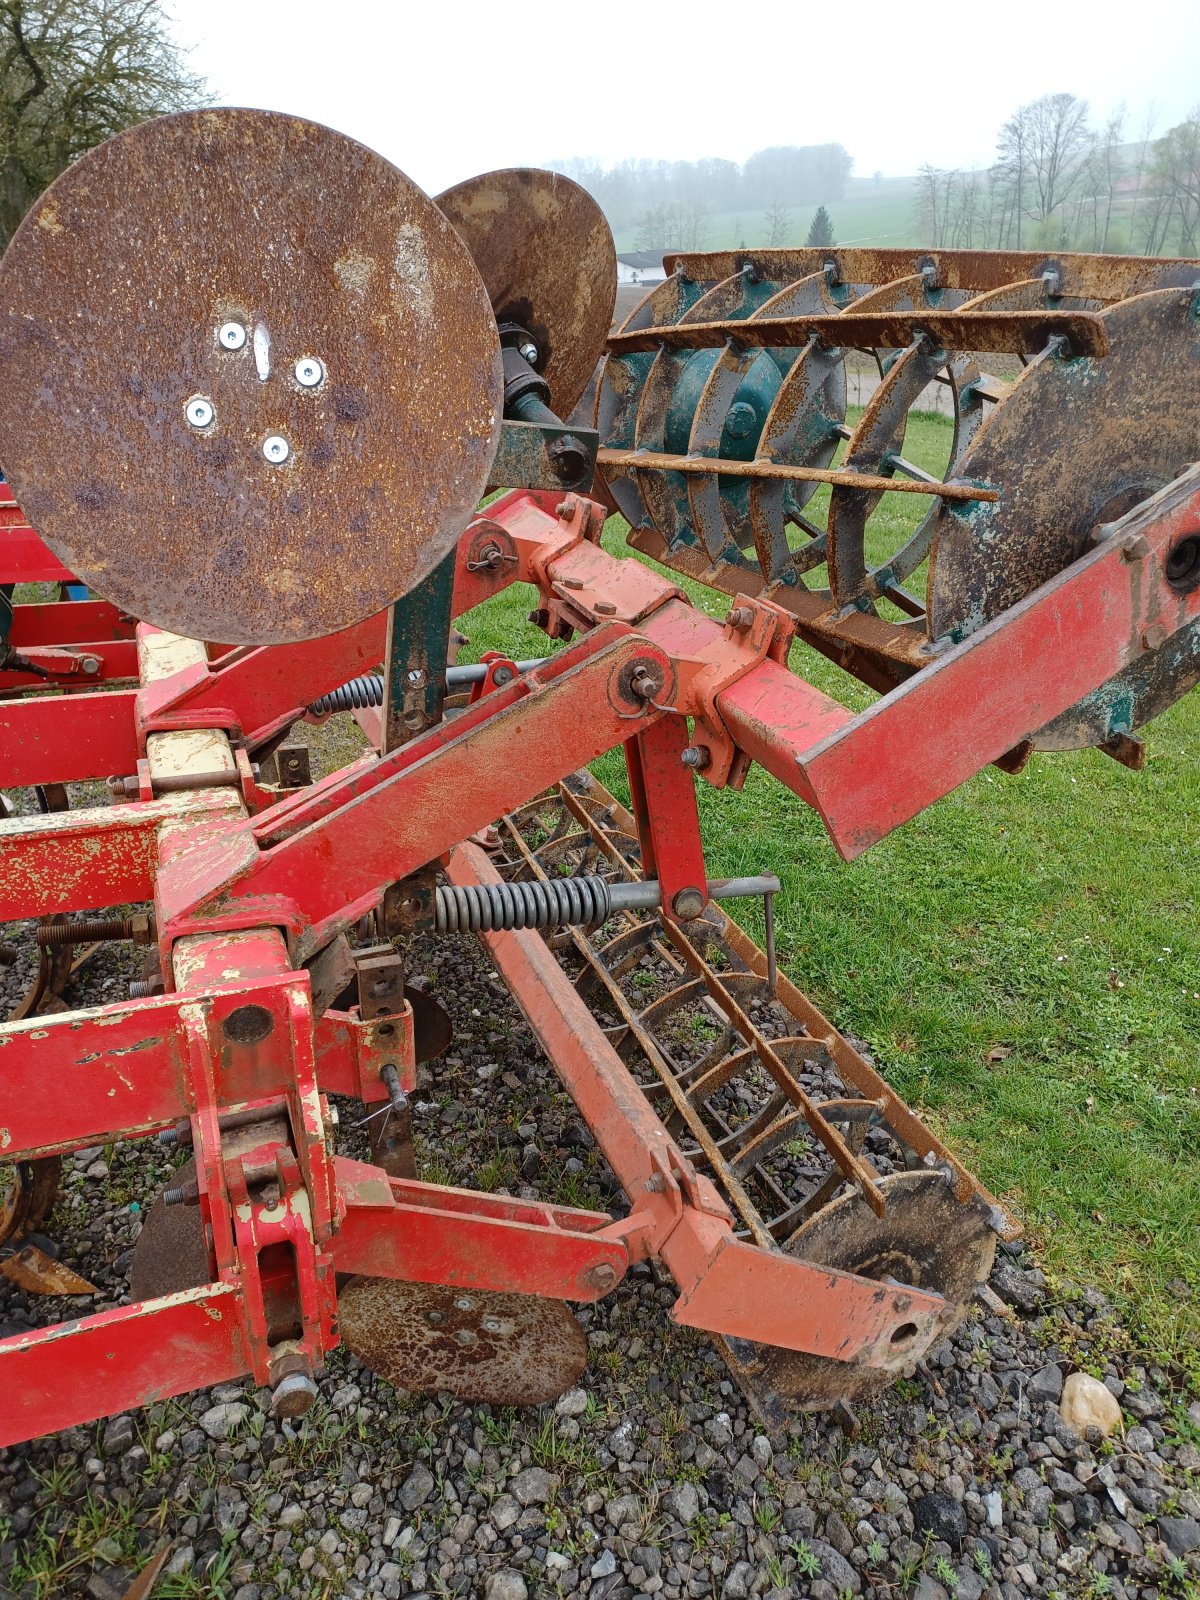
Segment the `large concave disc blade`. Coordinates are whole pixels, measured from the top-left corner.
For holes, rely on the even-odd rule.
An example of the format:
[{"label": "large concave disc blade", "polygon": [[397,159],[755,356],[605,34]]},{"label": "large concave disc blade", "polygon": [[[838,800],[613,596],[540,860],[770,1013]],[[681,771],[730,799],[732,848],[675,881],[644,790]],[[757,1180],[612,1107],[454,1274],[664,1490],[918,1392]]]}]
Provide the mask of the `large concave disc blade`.
[{"label": "large concave disc blade", "polygon": [[954,507],[943,502],[939,515],[929,579],[929,629],[932,637],[968,635],[1060,572],[1084,552],[1090,532],[1098,523],[1112,521],[1163,487],[1200,455],[1200,327],[1191,313],[1191,293],[1168,288],[1122,301],[1101,313],[1112,346],[1107,356],[1067,358],[1046,352],[1030,365],[990,416],[956,466],[955,477],[991,485],[1000,491],[999,501]]},{"label": "large concave disc blade", "polygon": [[[959,1203],[951,1184],[939,1173],[914,1172],[890,1175],[879,1182],[888,1202],[885,1217],[878,1217],[857,1189],[826,1205],[810,1219],[789,1246],[789,1252],[810,1262],[878,1280],[903,1283],[944,1296],[950,1311],[934,1338],[942,1338],[964,1317],[975,1287],[988,1279],[997,1239],[989,1225],[987,1208],[978,1200]],[[867,1366],[779,1348],[758,1347],[762,1362],[755,1381],[799,1409],[822,1409],[863,1398],[883,1389],[927,1351],[923,1348],[900,1347],[882,1366]]]},{"label": "large concave disc blade", "polygon": [[435,202],[462,236],[487,287],[498,322],[511,321],[525,328],[539,344],[542,373],[550,387],[550,405],[560,417],[566,418],[585,391],[604,348],[611,323],[616,292],[616,256],[609,225],[595,200],[575,182],[557,173],[535,169],[506,169],[473,177],[440,194]]},{"label": "large concave disc blade", "polygon": [[501,376],[495,325],[482,281],[460,239],[428,197],[387,161],[349,138],[307,121],[264,111],[216,109],[174,115],[140,125],[89,152],[57,179],[24,220],[0,265],[0,462],[32,524],[61,559],[100,595],[143,619],[181,633],[222,642],[285,643],[336,631],[378,611],[418,583],[453,546],[484,489],[500,426]]},{"label": "large concave disc blade", "polygon": [[339,1322],[343,1342],[366,1365],[404,1391],[447,1392],[465,1400],[496,1405],[535,1405],[554,1399],[577,1381],[586,1364],[587,1346],[582,1328],[564,1303],[539,1297],[357,1276],[338,1293]]}]

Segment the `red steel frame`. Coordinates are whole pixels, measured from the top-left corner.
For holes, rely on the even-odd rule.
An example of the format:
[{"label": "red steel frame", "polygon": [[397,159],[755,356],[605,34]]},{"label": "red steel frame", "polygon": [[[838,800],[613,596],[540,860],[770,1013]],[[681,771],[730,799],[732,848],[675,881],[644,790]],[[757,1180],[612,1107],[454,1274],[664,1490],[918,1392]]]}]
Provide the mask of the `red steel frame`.
[{"label": "red steel frame", "polygon": [[[536,934],[492,934],[485,940],[632,1201],[625,1220],[425,1185],[328,1155],[329,1094],[383,1101],[385,1061],[413,1083],[412,1013],[370,1021],[334,1009],[314,1017],[307,959],[379,901],[386,885],[438,859],[457,883],[495,877],[483,854],[462,840],[603,752],[623,744],[646,866],[664,882],[664,906],[706,882],[692,776],[679,759],[688,742],[707,747],[709,782],[739,784],[754,759],[818,809],[841,853],[852,857],[1200,615],[1200,593],[1177,593],[1164,577],[1167,553],[1200,526],[1200,474],[1194,470],[1121,522],[1091,554],[858,717],[787,670],[793,622],[768,600],[739,598],[724,626],[698,612],[664,576],[599,548],[603,510],[585,499],[516,492],[491,505],[460,541],[454,605],[458,613],[517,578],[537,586],[548,631],[577,639],[541,668],[478,697],[461,715],[379,759],[370,756],[283,800],[256,788],[244,763],[232,786],[153,796],[149,743],[164,731],[213,730],[251,751],[294,721],[312,701],[383,657],[384,618],[293,647],[227,649],[134,689],[0,702],[6,783],[59,782],[141,770],[144,798],[118,807],[0,823],[0,917],[12,918],[153,899],[169,994],[0,1028],[0,1149],[14,1161],[190,1122],[214,1275],[210,1285],[0,1341],[0,1444],[248,1372],[261,1383],[316,1369],[336,1338],[335,1274],[346,1271],[587,1301],[612,1288],[632,1261],[659,1254],[681,1288],[675,1318],[726,1335],[875,1363],[897,1338],[930,1344],[946,1307],[939,1297],[827,1271],[738,1240],[723,1201],[677,1147]],[[127,643],[125,618],[89,603],[17,609],[16,627],[31,646],[72,627]],[[220,1118],[251,1106],[264,1113],[256,1146],[229,1145]],[[271,1205],[255,1197],[264,1172],[275,1179]],[[489,567],[477,558],[488,544],[506,558]],[[139,650],[165,637],[139,628]]]}]

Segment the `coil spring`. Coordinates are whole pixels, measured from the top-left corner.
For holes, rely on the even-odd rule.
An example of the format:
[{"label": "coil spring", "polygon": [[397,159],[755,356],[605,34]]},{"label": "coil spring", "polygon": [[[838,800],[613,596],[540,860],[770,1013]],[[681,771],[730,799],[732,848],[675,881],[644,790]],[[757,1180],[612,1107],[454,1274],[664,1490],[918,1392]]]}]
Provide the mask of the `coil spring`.
[{"label": "coil spring", "polygon": [[607,883],[598,875],[550,880],[481,885],[439,887],[436,896],[436,932],[457,933],[600,924],[610,915],[610,898]]},{"label": "coil spring", "polygon": [[338,712],[382,706],[383,680],[380,675],[368,674],[353,678],[336,689],[314,701],[309,707],[310,714],[322,716]]}]

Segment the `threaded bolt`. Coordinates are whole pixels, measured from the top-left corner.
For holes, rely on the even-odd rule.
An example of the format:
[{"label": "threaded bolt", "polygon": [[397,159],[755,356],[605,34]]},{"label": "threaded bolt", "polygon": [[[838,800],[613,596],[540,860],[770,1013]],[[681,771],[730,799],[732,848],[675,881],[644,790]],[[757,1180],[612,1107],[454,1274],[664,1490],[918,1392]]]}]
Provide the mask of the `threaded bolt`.
[{"label": "threaded bolt", "polygon": [[34,934],[37,945],[54,947],[69,944],[114,940],[129,940],[135,938],[133,918],[96,918],[73,921],[66,919],[55,920],[39,925]]},{"label": "threaded bolt", "polygon": [[681,762],[687,768],[698,771],[706,769],[711,763],[711,754],[709,748],[703,745],[693,745],[685,748],[681,753]]}]

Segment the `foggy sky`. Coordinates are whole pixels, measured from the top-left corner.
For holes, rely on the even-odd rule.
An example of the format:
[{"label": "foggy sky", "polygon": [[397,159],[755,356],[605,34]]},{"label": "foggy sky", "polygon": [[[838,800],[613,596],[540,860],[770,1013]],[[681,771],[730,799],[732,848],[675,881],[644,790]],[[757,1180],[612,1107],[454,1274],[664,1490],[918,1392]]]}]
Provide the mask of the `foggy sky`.
[{"label": "foggy sky", "polygon": [[304,114],[376,148],[431,193],[480,171],[580,155],[611,163],[632,155],[673,160],[719,155],[739,162],[765,145],[842,142],[855,159],[855,176],[911,174],[925,160],[939,166],[988,165],[998,127],[1018,104],[1063,89],[1090,100],[1097,121],[1123,100],[1130,110],[1126,138],[1136,137],[1153,103],[1158,134],[1183,118],[1200,97],[1200,3],[1196,0],[1148,0],[1134,10],[1105,1],[1060,0],[1052,7],[947,3],[922,10],[870,0],[816,8],[797,0],[765,0],[743,6],[691,3],[683,26],[680,3],[521,0],[506,8],[461,0],[386,3],[382,0],[167,0],[177,36],[219,101]]}]

